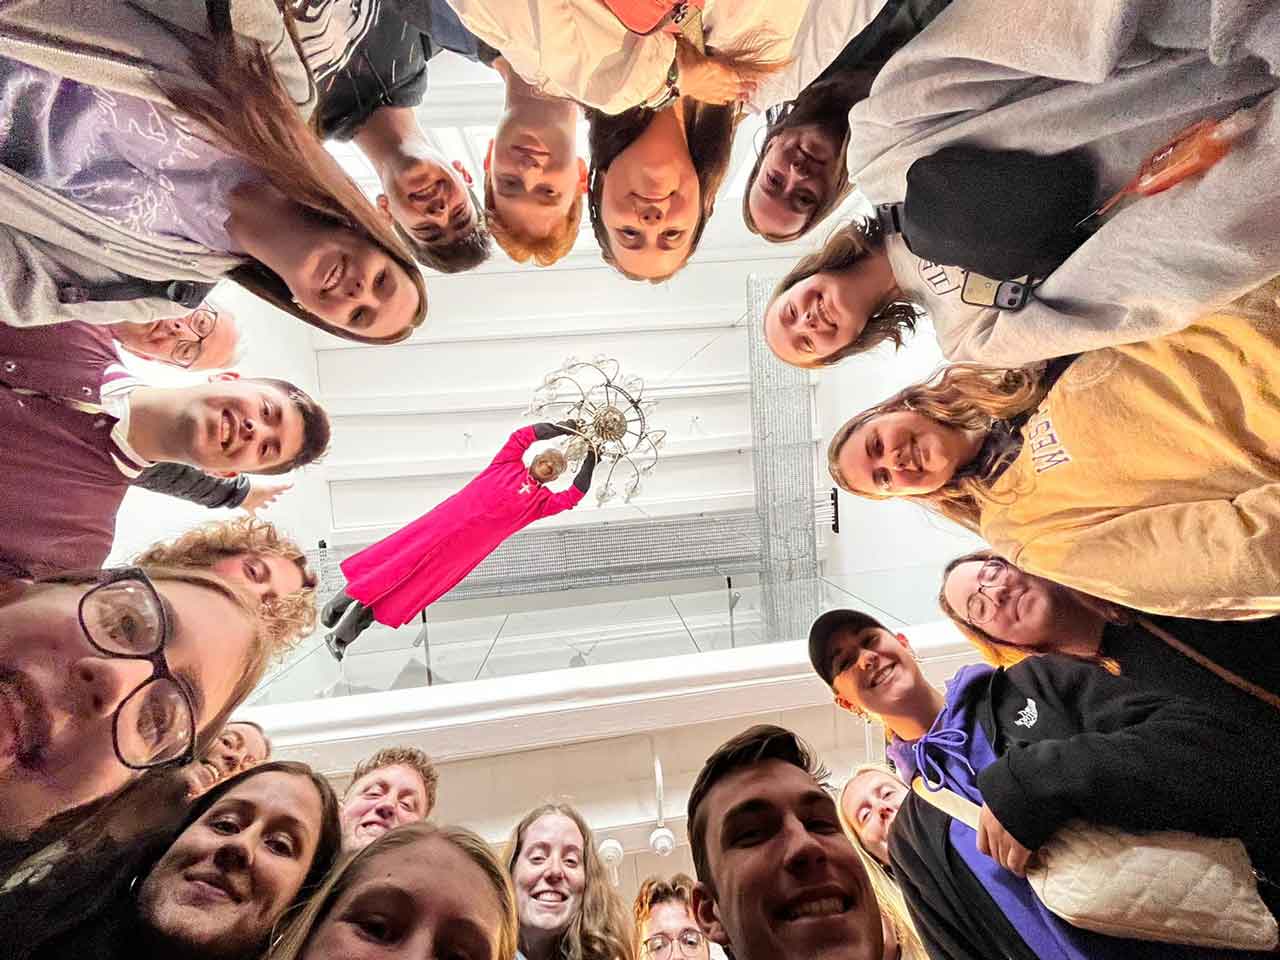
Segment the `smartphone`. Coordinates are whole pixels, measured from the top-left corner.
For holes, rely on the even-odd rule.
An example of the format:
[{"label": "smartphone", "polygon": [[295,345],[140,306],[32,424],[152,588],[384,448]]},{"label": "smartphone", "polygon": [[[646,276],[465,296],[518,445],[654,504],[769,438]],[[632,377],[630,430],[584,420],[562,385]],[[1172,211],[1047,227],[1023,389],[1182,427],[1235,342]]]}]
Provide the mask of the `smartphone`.
[{"label": "smartphone", "polygon": [[1001,281],[967,270],[961,292],[961,300],[968,305],[994,307],[1005,310],[1017,310],[1024,306],[1030,298],[1031,287],[1027,276]]}]

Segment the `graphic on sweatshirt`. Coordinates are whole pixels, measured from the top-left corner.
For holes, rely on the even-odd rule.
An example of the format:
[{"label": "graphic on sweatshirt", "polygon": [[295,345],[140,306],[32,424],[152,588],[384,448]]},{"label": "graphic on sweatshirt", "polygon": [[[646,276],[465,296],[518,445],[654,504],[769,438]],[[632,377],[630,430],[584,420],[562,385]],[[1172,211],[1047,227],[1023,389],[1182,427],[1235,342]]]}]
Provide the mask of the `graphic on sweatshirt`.
[{"label": "graphic on sweatshirt", "polygon": [[934,294],[939,296],[954,292],[961,288],[964,271],[957,267],[939,264],[917,258],[919,273],[923,281],[927,284]]},{"label": "graphic on sweatshirt", "polygon": [[1034,726],[1038,718],[1036,703],[1033,699],[1028,698],[1026,704],[1018,714],[1014,724],[1016,726],[1022,726],[1029,729]]},{"label": "graphic on sweatshirt", "polygon": [[1059,438],[1046,411],[1040,409],[1030,419],[1024,429],[1024,442],[1030,451],[1036,473],[1043,473],[1062,464],[1071,462],[1072,458]]}]

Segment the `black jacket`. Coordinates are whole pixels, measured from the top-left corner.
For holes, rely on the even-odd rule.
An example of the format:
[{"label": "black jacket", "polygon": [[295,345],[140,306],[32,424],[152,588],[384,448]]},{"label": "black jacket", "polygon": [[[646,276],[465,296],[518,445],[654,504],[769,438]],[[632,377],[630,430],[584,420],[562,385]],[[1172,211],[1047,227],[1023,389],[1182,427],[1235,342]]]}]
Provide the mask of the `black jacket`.
[{"label": "black jacket", "polygon": [[160,462],[144,470],[132,481],[132,485],[192,502],[210,508],[234,508],[241,505],[249,493],[250,481],[246,475],[229,478],[218,477],[207,473],[195,466],[172,462]]},{"label": "black jacket", "polygon": [[[998,760],[977,774],[982,797],[1003,826],[1026,847],[1035,850],[1066,821],[1077,818],[1137,831],[1175,829],[1211,836],[1238,837],[1246,843],[1256,869],[1268,876],[1278,876],[1280,832],[1274,806],[1280,793],[1280,719],[1265,726],[1248,726],[1204,704],[1141,689],[1127,678],[1112,676],[1100,667],[1068,657],[1038,655],[970,687],[968,707],[992,743]],[[925,945],[933,958],[1031,960],[1034,956],[947,840],[949,817],[910,793],[894,822],[889,841],[891,861]],[[1259,889],[1274,911],[1280,904],[1277,888],[1264,884]]]}]

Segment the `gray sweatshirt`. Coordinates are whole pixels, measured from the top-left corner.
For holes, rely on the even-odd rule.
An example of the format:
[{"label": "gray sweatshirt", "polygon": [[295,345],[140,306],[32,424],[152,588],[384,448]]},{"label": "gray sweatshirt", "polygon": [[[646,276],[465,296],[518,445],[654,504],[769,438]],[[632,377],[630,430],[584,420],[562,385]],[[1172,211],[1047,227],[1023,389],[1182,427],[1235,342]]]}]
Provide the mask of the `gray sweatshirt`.
[{"label": "gray sweatshirt", "polygon": [[1254,102],[1257,126],[1208,174],[1120,209],[1038,288],[1032,302],[1018,312],[969,305],[959,299],[963,274],[915,258],[899,239],[889,241],[890,262],[905,293],[929,311],[941,348],[948,358],[1008,366],[1166,335],[1280,273],[1280,118],[1272,92],[1279,84],[1273,65],[1280,63],[1280,1],[1213,0],[1199,5],[1171,0],[1065,0],[1051,5],[1015,0],[957,0],[882,69],[869,96],[850,111],[849,175],[874,204],[904,199],[906,169],[917,159],[954,143],[1049,153],[1082,148],[1094,159],[1099,175],[1098,202],[1125,185],[1145,157],[1202,116],[1219,117]]}]

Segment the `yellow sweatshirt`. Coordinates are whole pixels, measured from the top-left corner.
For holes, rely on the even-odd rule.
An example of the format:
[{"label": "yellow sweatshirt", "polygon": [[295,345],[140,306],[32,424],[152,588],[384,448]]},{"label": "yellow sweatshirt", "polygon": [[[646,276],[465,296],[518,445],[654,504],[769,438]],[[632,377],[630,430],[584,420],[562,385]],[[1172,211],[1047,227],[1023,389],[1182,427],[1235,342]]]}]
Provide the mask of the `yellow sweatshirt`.
[{"label": "yellow sweatshirt", "polygon": [[1280,301],[1280,279],[1171,336],[1085,353],[1070,366],[1027,422],[1021,455],[995,483],[982,507],[980,531],[999,553],[1023,569],[1096,596],[1154,613],[1210,619],[1239,619],[1280,614]]}]

